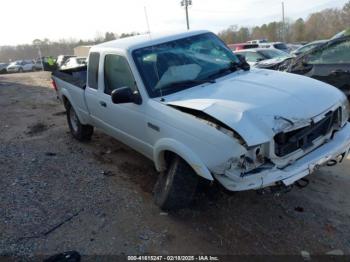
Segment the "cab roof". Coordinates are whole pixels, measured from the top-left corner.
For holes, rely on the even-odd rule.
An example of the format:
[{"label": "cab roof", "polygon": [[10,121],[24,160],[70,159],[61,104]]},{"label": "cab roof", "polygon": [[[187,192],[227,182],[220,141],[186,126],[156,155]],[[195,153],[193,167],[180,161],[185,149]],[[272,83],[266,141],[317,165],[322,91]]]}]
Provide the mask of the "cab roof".
[{"label": "cab roof", "polygon": [[90,52],[96,51],[100,51],[108,49],[116,49],[128,51],[134,50],[140,48],[159,44],[175,40],[205,33],[209,33],[211,31],[203,30],[192,30],[190,31],[181,32],[173,33],[155,33],[138,35],[119,39],[107,42],[93,46],[90,50]]}]

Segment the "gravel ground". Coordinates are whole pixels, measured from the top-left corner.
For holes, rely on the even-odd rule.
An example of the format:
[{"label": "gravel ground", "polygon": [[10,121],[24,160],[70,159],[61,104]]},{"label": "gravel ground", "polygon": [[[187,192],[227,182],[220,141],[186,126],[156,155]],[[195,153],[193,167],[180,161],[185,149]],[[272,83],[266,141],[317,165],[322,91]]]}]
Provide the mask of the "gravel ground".
[{"label": "gravel ground", "polygon": [[347,194],[350,187],[350,160],[331,168],[327,167],[310,176],[310,185],[303,189],[296,188],[289,193],[280,195],[259,195],[254,192],[244,192],[228,195],[217,185],[203,186],[191,208],[173,213],[163,213],[152,202],[152,191],[157,175],[151,161],[119,142],[96,130],[90,143],[81,143],[73,139],[69,134],[63,106],[58,102],[49,82],[49,74],[41,72],[32,73],[0,75],[0,84],[0,254],[33,256],[48,255],[73,249],[85,255],[152,254],[293,254],[300,255],[301,251],[307,251],[312,255],[323,254],[335,249],[350,255],[350,199]]}]

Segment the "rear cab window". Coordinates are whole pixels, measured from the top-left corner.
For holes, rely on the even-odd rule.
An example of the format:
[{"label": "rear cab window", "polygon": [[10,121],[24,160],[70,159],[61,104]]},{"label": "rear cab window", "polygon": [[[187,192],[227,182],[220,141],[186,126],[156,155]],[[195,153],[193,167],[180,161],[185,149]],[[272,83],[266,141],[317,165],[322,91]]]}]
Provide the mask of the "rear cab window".
[{"label": "rear cab window", "polygon": [[93,52],[89,54],[88,73],[88,87],[95,89],[98,89],[98,78],[99,66],[100,54],[97,52]]}]

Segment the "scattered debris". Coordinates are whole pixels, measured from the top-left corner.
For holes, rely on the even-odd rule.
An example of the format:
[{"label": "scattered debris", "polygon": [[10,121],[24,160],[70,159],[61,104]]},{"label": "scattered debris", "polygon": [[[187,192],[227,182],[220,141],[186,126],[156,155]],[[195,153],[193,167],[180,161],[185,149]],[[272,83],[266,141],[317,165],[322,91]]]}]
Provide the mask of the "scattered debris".
[{"label": "scattered debris", "polygon": [[149,236],[147,234],[143,233],[139,235],[139,238],[143,240],[149,240]]},{"label": "scattered debris", "polygon": [[330,234],[334,234],[336,230],[336,229],[333,225],[329,224],[325,224],[325,231]]},{"label": "scattered debris", "polygon": [[45,155],[48,156],[56,156],[57,154],[53,152],[46,152]]},{"label": "scattered debris", "polygon": [[112,152],[111,149],[107,149],[105,153],[106,154],[110,154]]},{"label": "scattered debris", "polygon": [[344,255],[344,252],[343,251],[339,249],[334,249],[336,250],[332,250],[326,253],[328,255],[340,256]]},{"label": "scattered debris", "polygon": [[[36,235],[29,236],[23,237],[18,238],[18,242],[19,241],[26,239],[31,239],[44,237],[48,235],[66,223],[70,221],[75,217],[78,216],[81,211],[78,211],[78,212],[71,215],[61,222],[54,226],[48,230],[44,232],[40,233]],[[59,261],[61,260],[56,260]],[[73,261],[75,261],[74,259]]]},{"label": "scattered debris", "polygon": [[79,211],[76,213],[71,215],[61,222],[50,229],[43,234],[45,236],[49,235],[51,233],[66,223],[70,221],[75,217],[79,215],[80,211]]},{"label": "scattered debris", "polygon": [[160,215],[163,216],[167,216],[169,214],[166,212],[160,212]]},{"label": "scattered debris", "polygon": [[107,177],[116,176],[114,175],[116,174],[111,171],[102,171],[101,174]]},{"label": "scattered debris", "polygon": [[66,113],[66,111],[62,111],[60,112],[54,113],[51,115],[55,116],[59,116],[67,114]]},{"label": "scattered debris", "polygon": [[311,259],[310,254],[308,251],[303,250],[302,252],[301,250],[301,255],[304,260],[309,261]]},{"label": "scattered debris", "polygon": [[298,206],[294,208],[295,211],[300,212],[304,212],[304,208],[299,206]]},{"label": "scattered debris", "polygon": [[44,262],[77,262],[81,261],[81,255],[76,251],[69,251],[67,252],[56,254],[44,260]]}]

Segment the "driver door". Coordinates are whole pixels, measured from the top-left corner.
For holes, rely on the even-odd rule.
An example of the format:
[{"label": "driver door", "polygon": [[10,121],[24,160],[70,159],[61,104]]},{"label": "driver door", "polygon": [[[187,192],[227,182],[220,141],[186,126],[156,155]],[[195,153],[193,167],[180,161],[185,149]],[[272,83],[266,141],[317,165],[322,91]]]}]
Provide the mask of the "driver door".
[{"label": "driver door", "polygon": [[97,100],[96,109],[93,116],[98,119],[103,128],[107,133],[144,154],[150,156],[152,155],[152,148],[148,142],[147,132],[144,132],[147,124],[145,113],[146,102],[139,105],[131,102],[130,103],[114,104],[111,98],[111,92],[116,89],[124,87],[128,87],[134,92],[139,92],[134,78],[126,57],[120,54],[112,54],[105,54],[102,58],[101,68],[103,72],[103,78],[99,83],[99,89],[96,95]]}]

